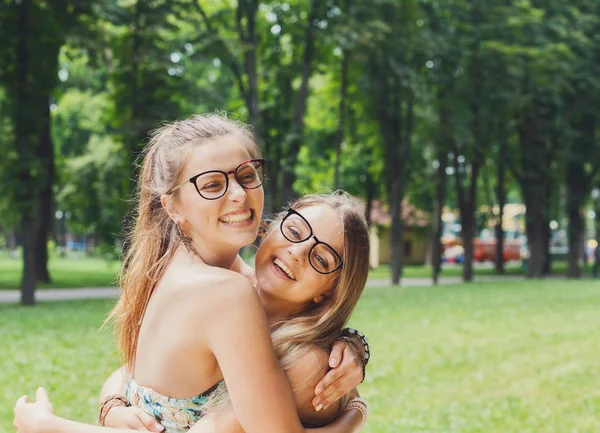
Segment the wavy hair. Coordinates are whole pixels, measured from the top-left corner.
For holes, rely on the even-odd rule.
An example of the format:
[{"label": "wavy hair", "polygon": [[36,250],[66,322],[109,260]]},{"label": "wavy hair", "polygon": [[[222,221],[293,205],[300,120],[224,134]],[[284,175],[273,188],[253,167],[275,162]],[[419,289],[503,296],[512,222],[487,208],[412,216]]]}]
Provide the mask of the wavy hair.
[{"label": "wavy hair", "polygon": [[[126,228],[125,239],[129,246],[124,258],[119,277],[121,295],[117,303],[108,315],[105,323],[114,322],[120,350],[122,364],[133,368],[140,326],[149,300],[157,284],[163,276],[172,259],[181,241],[177,235],[176,226],[161,204],[161,196],[178,183],[184,169],[187,158],[192,147],[206,144],[217,137],[234,136],[244,143],[252,158],[260,158],[260,151],[253,134],[247,126],[240,122],[228,119],[224,113],[193,115],[187,119],[164,124],[150,134],[150,141],[141,154],[141,169],[134,198],[136,204],[132,227]],[[179,191],[174,191],[174,198],[177,199]]]},{"label": "wavy hair", "polygon": [[[369,270],[369,255],[370,247],[368,227],[366,219],[364,202],[342,191],[337,191],[330,194],[315,194],[307,195],[291,203],[289,207],[298,210],[314,206],[327,205],[334,210],[342,222],[344,243],[343,259],[344,264],[334,281],[330,292],[321,303],[314,305],[285,321],[273,325],[271,334],[274,348],[284,372],[289,370],[299,358],[311,351],[316,347],[329,352],[332,345],[349,319],[365,287]],[[226,386],[222,383],[202,408],[208,412],[219,411],[229,404]],[[277,215],[270,226],[267,236],[274,230],[278,230],[279,224],[287,212],[283,211]],[[295,393],[301,390],[317,377],[318,371],[315,367],[315,374],[305,378],[304,382],[295,388]]]}]

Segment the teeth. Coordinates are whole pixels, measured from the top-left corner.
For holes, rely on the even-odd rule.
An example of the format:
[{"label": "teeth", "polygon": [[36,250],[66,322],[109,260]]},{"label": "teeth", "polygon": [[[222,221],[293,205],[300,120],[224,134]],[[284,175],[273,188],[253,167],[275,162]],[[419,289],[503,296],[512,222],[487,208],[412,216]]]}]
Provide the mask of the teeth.
[{"label": "teeth", "polygon": [[295,276],[293,273],[280,259],[276,258],[275,257],[274,264],[276,265],[286,273],[290,279],[295,280],[296,280]]},{"label": "teeth", "polygon": [[220,218],[220,221],[226,223],[237,223],[245,221],[250,219],[252,215],[252,211],[250,210],[246,210],[246,211],[238,213],[232,214],[227,215]]}]

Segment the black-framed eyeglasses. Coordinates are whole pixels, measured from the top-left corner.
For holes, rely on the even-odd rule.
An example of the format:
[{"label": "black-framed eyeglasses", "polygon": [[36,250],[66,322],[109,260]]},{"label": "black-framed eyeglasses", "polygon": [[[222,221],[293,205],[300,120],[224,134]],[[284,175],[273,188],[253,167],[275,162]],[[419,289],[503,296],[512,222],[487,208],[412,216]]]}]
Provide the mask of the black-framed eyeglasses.
[{"label": "black-framed eyeglasses", "polygon": [[257,189],[262,185],[265,179],[266,172],[264,167],[265,163],[265,159],[253,159],[242,163],[233,170],[228,172],[217,170],[211,170],[196,175],[169,190],[166,194],[170,194],[188,183],[193,183],[200,196],[207,200],[215,200],[224,196],[228,189],[229,185],[229,175],[233,174],[240,186],[246,189]]},{"label": "black-framed eyeglasses", "polygon": [[330,274],[341,268],[343,264],[342,258],[333,247],[326,243],[319,240],[314,234],[312,228],[306,219],[299,213],[293,209],[289,209],[281,222],[280,227],[281,232],[288,241],[294,243],[302,243],[312,238],[315,242],[309,252],[309,262],[315,271],[322,274]]}]

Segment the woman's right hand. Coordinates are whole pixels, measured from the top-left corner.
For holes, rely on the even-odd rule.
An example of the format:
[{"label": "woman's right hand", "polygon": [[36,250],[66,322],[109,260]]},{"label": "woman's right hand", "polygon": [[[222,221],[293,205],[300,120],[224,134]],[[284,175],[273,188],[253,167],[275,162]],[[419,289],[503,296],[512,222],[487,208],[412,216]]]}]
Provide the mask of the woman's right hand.
[{"label": "woman's right hand", "polygon": [[18,399],[14,408],[14,420],[13,424],[16,429],[17,433],[44,433],[49,425],[49,421],[53,416],[53,409],[47,394],[44,388],[40,387],[36,392],[36,402],[30,403],[26,394]]},{"label": "woman's right hand", "polygon": [[133,406],[127,407],[119,406],[111,409],[106,416],[105,422],[105,426],[108,427],[161,433],[166,429],[155,418],[138,407]]}]

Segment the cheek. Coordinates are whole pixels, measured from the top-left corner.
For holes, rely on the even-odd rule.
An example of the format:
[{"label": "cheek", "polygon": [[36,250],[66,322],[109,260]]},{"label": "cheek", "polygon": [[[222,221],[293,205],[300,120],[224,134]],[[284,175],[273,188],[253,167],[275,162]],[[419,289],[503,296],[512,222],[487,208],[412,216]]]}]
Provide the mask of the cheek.
[{"label": "cheek", "polygon": [[271,255],[270,252],[273,249],[271,248],[272,242],[272,236],[267,236],[261,243],[261,244],[257,251],[255,260],[256,266],[260,263],[262,263]]},{"label": "cheek", "polygon": [[258,214],[262,215],[262,213],[264,205],[264,191],[262,187],[259,188],[254,190],[246,190],[250,193],[247,195],[249,195],[254,203],[254,207],[255,207]]}]

